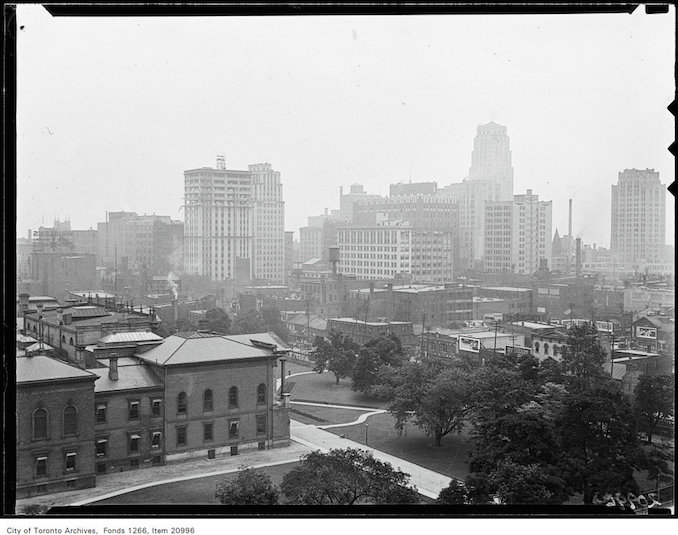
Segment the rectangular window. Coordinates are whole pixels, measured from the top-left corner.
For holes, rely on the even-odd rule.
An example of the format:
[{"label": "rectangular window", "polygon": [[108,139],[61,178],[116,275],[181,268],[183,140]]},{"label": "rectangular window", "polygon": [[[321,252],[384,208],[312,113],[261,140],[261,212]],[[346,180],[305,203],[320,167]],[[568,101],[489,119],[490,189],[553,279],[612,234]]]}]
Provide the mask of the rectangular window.
[{"label": "rectangular window", "polygon": [[160,448],[161,444],[162,437],[162,433],[160,432],[153,432],[152,434],[152,438],[151,447],[154,448]]},{"label": "rectangular window", "polygon": [[137,434],[133,434],[129,436],[129,453],[134,454],[139,452],[140,435]]},{"label": "rectangular window", "polygon": [[229,438],[233,439],[234,438],[238,438],[239,436],[239,420],[229,420]]},{"label": "rectangular window", "polygon": [[107,405],[105,404],[98,404],[96,407],[96,423],[99,424],[106,423],[106,413]]},{"label": "rectangular window", "polygon": [[47,477],[47,457],[36,457],[36,477],[39,478],[43,477]]},{"label": "rectangular window", "polygon": [[264,434],[266,433],[267,423],[267,415],[263,414],[264,415],[257,415],[256,418],[256,433],[259,434]]},{"label": "rectangular window", "polygon": [[161,416],[161,399],[155,399],[153,400],[152,401],[152,415],[153,417],[157,417]]},{"label": "rectangular window", "polygon": [[187,442],[187,428],[185,427],[176,427],[176,432],[177,446],[185,446]]},{"label": "rectangular window", "polygon": [[129,419],[131,420],[135,420],[139,418],[139,405],[140,405],[139,401],[134,400],[136,401],[130,401],[129,404]]},{"label": "rectangular window", "polygon": [[76,453],[72,452],[66,454],[65,459],[65,471],[69,472],[70,471],[75,471],[76,467]]},{"label": "rectangular window", "polygon": [[100,457],[108,455],[107,454],[107,446],[108,440],[106,439],[98,439],[96,445],[96,456]]},{"label": "rectangular window", "polygon": [[203,424],[204,428],[204,434],[203,439],[205,442],[214,440],[213,439],[213,423],[209,422],[211,423],[205,423]]}]

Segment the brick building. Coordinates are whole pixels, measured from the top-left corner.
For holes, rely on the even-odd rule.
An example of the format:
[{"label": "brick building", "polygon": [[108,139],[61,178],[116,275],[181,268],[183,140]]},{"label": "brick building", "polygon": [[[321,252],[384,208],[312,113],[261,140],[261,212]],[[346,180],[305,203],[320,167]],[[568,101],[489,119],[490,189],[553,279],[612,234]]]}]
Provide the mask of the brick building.
[{"label": "brick building", "polygon": [[373,339],[385,334],[394,334],[400,339],[403,347],[411,350],[415,348],[418,343],[414,333],[412,323],[408,322],[394,321],[389,322],[377,321],[366,321],[353,318],[329,318],[327,321],[327,331],[334,330],[341,332],[343,335],[351,337],[357,344],[362,345]]},{"label": "brick building", "polygon": [[162,377],[157,370],[141,364],[136,360],[125,357],[121,359],[112,355],[108,360],[108,367],[88,370],[98,376],[95,385],[95,429],[96,473],[101,474],[110,471],[120,471],[146,466],[163,464],[163,444],[164,390]]},{"label": "brick building", "polygon": [[157,374],[164,376],[164,394],[165,404],[164,423],[165,457],[167,462],[205,455],[209,457],[226,453],[234,456],[243,450],[255,448],[262,450],[289,444],[289,418],[286,409],[276,405],[274,397],[276,388],[274,371],[279,357],[285,354],[276,347],[286,347],[275,335],[262,334],[225,336],[205,333],[181,333],[169,337],[160,345],[136,356]]},{"label": "brick building", "polygon": [[93,383],[98,378],[95,374],[43,355],[16,358],[16,430],[17,438],[16,460],[16,483],[17,499],[39,494],[95,486],[94,459],[94,394]]},{"label": "brick building", "polygon": [[45,355],[17,357],[17,493],[20,498],[37,494],[94,486],[96,474],[146,467],[196,457],[214,458],[219,455],[236,455],[246,449],[266,449],[289,445],[289,409],[276,398],[276,369],[278,359],[286,354],[288,347],[272,333],[227,336],[193,332],[171,336],[160,343],[156,340],[139,340],[135,351],[123,340],[108,340],[110,352],[93,360],[90,369],[84,370]]}]

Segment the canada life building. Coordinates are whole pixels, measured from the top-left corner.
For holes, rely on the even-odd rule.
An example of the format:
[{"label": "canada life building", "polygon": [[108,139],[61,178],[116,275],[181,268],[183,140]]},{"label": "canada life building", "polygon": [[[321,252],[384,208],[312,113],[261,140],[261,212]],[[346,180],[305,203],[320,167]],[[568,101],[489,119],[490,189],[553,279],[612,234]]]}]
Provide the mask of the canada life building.
[{"label": "canada life building", "polygon": [[185,171],[185,228],[184,241],[186,274],[208,276],[212,281],[238,278],[261,279],[277,282],[284,281],[284,206],[280,173],[272,169],[269,163],[249,165],[247,171],[226,169],[224,156],[218,156],[216,168],[206,167]]},{"label": "canada life building", "polygon": [[651,169],[640,170],[634,169],[627,169],[618,174],[618,184],[611,186],[611,253],[620,261],[637,269],[653,271],[653,265],[660,265],[665,259],[665,222],[666,186],[660,182],[659,173]]}]

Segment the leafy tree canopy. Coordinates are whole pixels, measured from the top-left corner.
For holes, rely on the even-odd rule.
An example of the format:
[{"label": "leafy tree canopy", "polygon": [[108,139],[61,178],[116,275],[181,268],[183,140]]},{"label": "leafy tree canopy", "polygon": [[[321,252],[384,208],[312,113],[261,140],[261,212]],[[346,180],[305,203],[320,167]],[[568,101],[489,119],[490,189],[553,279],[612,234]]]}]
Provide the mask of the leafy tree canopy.
[{"label": "leafy tree canopy", "polygon": [[408,362],[399,368],[383,369],[380,378],[379,392],[390,400],[389,411],[395,418],[395,428],[402,431],[406,422],[412,419],[416,425],[425,431],[427,435],[434,437],[436,447],[440,446],[442,438],[451,433],[461,431],[471,409],[474,398],[470,378],[472,373],[460,363],[447,359],[427,358],[417,362]]},{"label": "leafy tree canopy", "polygon": [[223,505],[276,505],[279,501],[279,491],[273,484],[269,476],[262,472],[249,468],[241,467],[235,477],[226,477],[217,483],[215,492],[215,496]]},{"label": "leafy tree canopy", "polygon": [[356,361],[356,356],[359,350],[359,346],[349,337],[335,330],[331,330],[327,338],[319,336],[315,338],[313,346],[312,357],[315,363],[314,371],[318,373],[322,373],[327,370],[334,374],[336,379],[336,384],[339,384],[340,379],[350,376]]},{"label": "leafy tree canopy", "polygon": [[368,341],[359,351],[351,376],[352,378],[352,390],[374,395],[374,387],[379,383],[379,370],[383,366],[401,367],[407,360],[400,339],[395,335],[391,333]]},{"label": "leafy tree canopy", "polygon": [[393,468],[390,464],[375,459],[371,452],[349,448],[331,450],[327,453],[316,451],[302,457],[300,464],[286,474],[281,485],[281,489],[288,503],[300,505],[351,505],[364,503],[377,504],[410,504],[420,502],[415,488],[408,486],[409,475]]},{"label": "leafy tree canopy", "polygon": [[232,322],[228,314],[221,308],[215,308],[206,312],[205,317],[208,323],[208,330],[224,334],[230,334]]},{"label": "leafy tree canopy", "polygon": [[579,326],[572,326],[568,331],[567,342],[563,348],[562,365],[564,371],[572,375],[575,379],[575,384],[580,385],[588,384],[604,375],[603,367],[607,354],[599,342],[596,328],[587,324]]},{"label": "leafy tree canopy", "polygon": [[639,429],[647,434],[647,442],[651,443],[654,434],[661,420],[674,414],[675,384],[674,377],[666,375],[652,376],[644,374],[640,376],[639,381],[634,391],[634,410],[638,418]]}]

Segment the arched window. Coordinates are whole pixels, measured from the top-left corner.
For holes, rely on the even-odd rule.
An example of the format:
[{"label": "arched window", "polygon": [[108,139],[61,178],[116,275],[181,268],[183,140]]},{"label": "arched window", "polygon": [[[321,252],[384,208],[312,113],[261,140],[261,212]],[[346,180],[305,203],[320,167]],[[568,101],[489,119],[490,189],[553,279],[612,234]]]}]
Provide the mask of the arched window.
[{"label": "arched window", "polygon": [[548,354],[549,346],[549,344],[548,343],[544,343],[544,354]]},{"label": "arched window", "polygon": [[72,405],[68,405],[63,412],[63,431],[64,435],[73,435],[77,434],[77,411],[76,407]]},{"label": "arched window", "polygon": [[538,353],[540,349],[540,345],[539,342],[535,342],[535,353]]},{"label": "arched window", "polygon": [[258,385],[257,392],[257,404],[266,404],[266,387],[264,383]]},{"label": "arched window", "polygon": [[187,412],[187,396],[185,392],[181,392],[178,396],[177,403],[177,413],[180,414],[186,414]]},{"label": "arched window", "polygon": [[66,340],[65,335],[62,335],[61,340],[64,345],[66,342]]},{"label": "arched window", "polygon": [[213,393],[211,389],[207,389],[204,393],[203,402],[203,410],[204,412],[213,411]]},{"label": "arched window", "polygon": [[230,388],[229,393],[228,404],[229,408],[237,408],[238,406],[238,390],[236,386]]},{"label": "arched window", "polygon": [[33,440],[48,439],[48,414],[46,409],[42,408],[37,408],[33,413]]},{"label": "arched window", "polygon": [[69,343],[71,346],[74,345],[73,338],[74,337],[70,337]]}]

